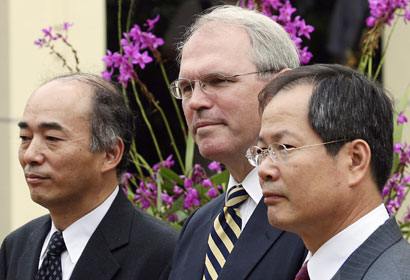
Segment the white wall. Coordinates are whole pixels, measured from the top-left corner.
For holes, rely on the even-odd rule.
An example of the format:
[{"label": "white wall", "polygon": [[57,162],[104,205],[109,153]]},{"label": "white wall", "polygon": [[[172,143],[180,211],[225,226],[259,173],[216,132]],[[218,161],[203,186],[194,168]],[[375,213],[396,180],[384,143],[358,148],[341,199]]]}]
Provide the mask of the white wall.
[{"label": "white wall", "polygon": [[8,16],[8,1],[0,1],[0,71],[0,151],[0,239],[9,231],[11,226],[10,205],[11,169],[9,160],[11,156],[9,151],[10,147],[9,114],[10,114],[9,101],[9,57],[8,59],[9,48],[8,44],[9,38],[9,32],[7,27],[9,19]]},{"label": "white wall", "polygon": [[[410,23],[406,24],[400,18],[390,39],[390,43],[387,49],[383,71],[383,86],[394,96],[395,104],[399,104],[400,101],[407,87],[410,86],[410,28]],[[405,124],[403,132],[403,140],[410,144],[410,122]],[[407,210],[406,206],[410,206],[410,196],[408,196],[404,204],[401,208],[398,214],[398,218],[401,219],[406,214]],[[383,38],[384,44],[385,44],[392,28],[386,28]],[[408,100],[405,114],[410,121],[410,113],[409,102]]]},{"label": "white wall", "polygon": [[[49,55],[47,49],[40,49],[32,42],[43,36],[41,29],[50,26],[55,30],[65,22],[74,23],[69,32],[69,40],[79,53],[81,71],[86,72],[98,73],[102,71],[103,65],[101,59],[105,53],[105,1],[97,0],[43,0],[39,1],[13,0],[0,0],[0,148],[0,241],[8,233],[32,219],[48,212],[31,201],[22,171],[17,160],[17,153],[19,142],[17,124],[23,112],[25,104],[30,94],[44,81],[59,74],[66,73],[57,59]],[[65,57],[70,56],[70,52],[61,50]]]}]

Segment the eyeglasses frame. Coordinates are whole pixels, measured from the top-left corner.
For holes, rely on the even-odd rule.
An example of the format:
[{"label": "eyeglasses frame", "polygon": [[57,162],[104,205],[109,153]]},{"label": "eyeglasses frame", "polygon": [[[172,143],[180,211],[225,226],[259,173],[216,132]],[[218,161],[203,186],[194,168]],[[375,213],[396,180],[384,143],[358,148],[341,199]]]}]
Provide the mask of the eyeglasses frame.
[{"label": "eyeglasses frame", "polygon": [[276,144],[283,147],[283,151],[285,151],[285,155],[281,157],[282,161],[286,161],[289,151],[299,150],[318,146],[331,144],[344,141],[349,141],[346,139],[338,139],[340,140],[336,140],[320,143],[314,144],[297,147],[288,148],[283,144],[276,142],[271,143],[267,148],[261,148],[258,146],[253,146],[248,149],[245,156],[248,160],[251,165],[257,167],[259,166],[256,161],[254,156],[251,154],[250,149],[254,147],[258,148],[263,156],[261,163],[266,159],[268,155],[274,163],[279,163],[278,159],[276,159],[280,156],[275,157],[275,155],[272,149],[272,145]]},{"label": "eyeglasses frame", "polygon": [[191,87],[192,92],[193,91],[195,86],[195,82],[199,82],[200,88],[206,92],[205,87],[202,81],[201,82],[201,78],[208,76],[217,74],[222,76],[225,78],[225,82],[229,79],[247,75],[255,74],[259,74],[269,72],[276,72],[276,70],[270,70],[258,71],[246,73],[238,74],[227,76],[221,73],[214,72],[201,75],[198,79],[191,80],[187,78],[179,78],[170,83],[169,89],[172,95],[177,99],[184,99],[184,97],[179,97],[179,95],[175,92],[178,92],[174,89],[178,88],[175,84],[179,81],[183,80],[188,81]]}]

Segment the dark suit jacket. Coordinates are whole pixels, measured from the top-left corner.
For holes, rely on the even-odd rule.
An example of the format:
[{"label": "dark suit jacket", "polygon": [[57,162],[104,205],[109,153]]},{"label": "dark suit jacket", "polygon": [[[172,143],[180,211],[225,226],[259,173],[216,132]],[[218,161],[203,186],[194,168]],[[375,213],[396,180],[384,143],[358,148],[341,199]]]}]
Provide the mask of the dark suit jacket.
[{"label": "dark suit jacket", "polygon": [[[304,245],[300,238],[292,233],[285,232],[270,226],[267,217],[267,208],[262,199],[247,223],[224,267],[219,276],[218,280],[231,279],[239,280],[242,279],[273,279],[277,280],[288,279],[293,280],[296,274],[302,265],[306,252]],[[173,265],[169,279],[176,280],[195,280],[202,279],[208,238],[212,228],[214,219],[224,206],[225,200],[225,195],[220,195],[219,197],[202,207],[192,214],[184,225],[180,237],[173,259]]]},{"label": "dark suit jacket", "polygon": [[331,280],[356,280],[361,279],[376,280],[378,279],[383,280],[410,279],[410,245],[403,237],[394,217],[392,215],[388,220],[373,233],[346,261]]},{"label": "dark suit jacket", "polygon": [[[178,232],[171,227],[136,208],[130,203],[122,191],[119,192],[106,215],[98,226],[87,244],[72,273],[71,279],[101,280],[116,279],[155,279],[166,278],[169,272],[169,266],[177,239]],[[0,253],[0,280],[6,280],[23,280],[34,279],[38,266],[39,257],[44,240],[51,227],[50,215],[46,215],[30,222],[7,236],[3,242]]]}]

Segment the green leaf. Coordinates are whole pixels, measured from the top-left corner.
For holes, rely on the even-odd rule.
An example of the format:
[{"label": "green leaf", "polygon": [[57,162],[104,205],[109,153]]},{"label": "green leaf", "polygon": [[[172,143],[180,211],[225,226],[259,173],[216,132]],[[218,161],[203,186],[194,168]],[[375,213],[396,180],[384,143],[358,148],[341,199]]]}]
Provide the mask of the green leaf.
[{"label": "green leaf", "polygon": [[181,231],[182,227],[181,225],[176,222],[171,222],[173,223],[170,223],[172,227],[174,227],[176,230]]},{"label": "green leaf", "polygon": [[167,179],[164,179],[163,177],[162,188],[165,189],[168,194],[169,194],[173,193],[173,189],[175,185],[175,182],[174,184],[171,180]]},{"label": "green leaf", "polygon": [[191,133],[188,133],[188,135],[186,143],[185,163],[185,170],[187,174],[184,175],[187,176],[189,171],[192,169],[193,165],[193,161],[194,151],[195,145],[194,140]]},{"label": "green leaf", "polygon": [[229,179],[229,174],[228,170],[225,170],[220,173],[215,174],[212,176],[210,178],[214,184],[214,185],[218,185],[227,184]]},{"label": "green leaf", "polygon": [[158,173],[165,179],[172,180],[176,182],[178,182],[176,183],[184,187],[184,180],[181,178],[180,178],[178,174],[171,170],[163,166],[159,169],[159,171]]},{"label": "green leaf", "polygon": [[157,208],[160,209],[161,209],[163,205],[161,195],[163,192],[162,193],[162,188],[163,184],[161,184],[163,180],[161,174],[158,174],[156,178],[156,182],[155,182],[157,186]]},{"label": "green leaf", "polygon": [[358,66],[357,71],[361,73],[362,74],[364,74],[366,67],[368,63],[369,55],[363,55]]},{"label": "green leaf", "polygon": [[176,213],[180,218],[179,211],[183,211],[181,209],[183,208],[184,202],[184,198],[182,194],[179,198],[174,201],[172,205],[170,210],[168,211],[171,213]]},{"label": "green leaf", "polygon": [[[403,131],[404,124],[397,124],[397,119],[400,112],[405,110],[408,100],[408,96],[410,93],[410,86],[408,86],[403,95],[396,109],[397,114],[395,115],[394,120],[394,128],[393,139],[393,143],[401,142]],[[397,167],[399,164],[399,155],[395,152],[393,159],[393,164],[391,172],[392,176],[395,171],[396,171]]]},{"label": "green leaf", "polygon": [[153,175],[153,171],[152,169],[146,160],[138,153],[138,155],[137,153],[138,159],[141,163],[142,167],[144,167],[149,173],[151,177]]},{"label": "green leaf", "polygon": [[184,211],[180,210],[179,210],[175,212],[177,214],[179,222],[180,221],[181,221],[185,220],[188,216]]}]

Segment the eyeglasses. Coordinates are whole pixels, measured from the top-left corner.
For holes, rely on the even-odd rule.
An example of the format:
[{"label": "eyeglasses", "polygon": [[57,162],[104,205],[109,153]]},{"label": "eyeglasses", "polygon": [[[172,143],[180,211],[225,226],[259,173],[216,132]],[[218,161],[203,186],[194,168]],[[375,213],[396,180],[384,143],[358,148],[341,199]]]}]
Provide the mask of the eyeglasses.
[{"label": "eyeglasses", "polygon": [[229,76],[219,73],[212,73],[201,75],[197,80],[192,80],[185,78],[181,78],[174,81],[170,84],[169,88],[173,96],[177,99],[183,99],[191,97],[193,91],[195,87],[195,82],[198,82],[201,89],[206,93],[214,93],[219,91],[229,86],[229,84],[235,82],[234,78],[247,75],[263,73],[268,72],[272,72],[275,70],[267,70],[265,71],[260,71],[233,75]]},{"label": "eyeglasses", "polygon": [[250,164],[256,167],[260,166],[267,156],[268,154],[273,162],[277,163],[286,161],[289,152],[292,151],[304,149],[317,146],[330,144],[344,141],[348,141],[345,139],[336,140],[322,143],[321,143],[304,146],[298,147],[294,147],[275,142],[269,145],[268,148],[261,148],[257,146],[253,146],[248,149],[246,153],[246,157],[247,157]]}]

